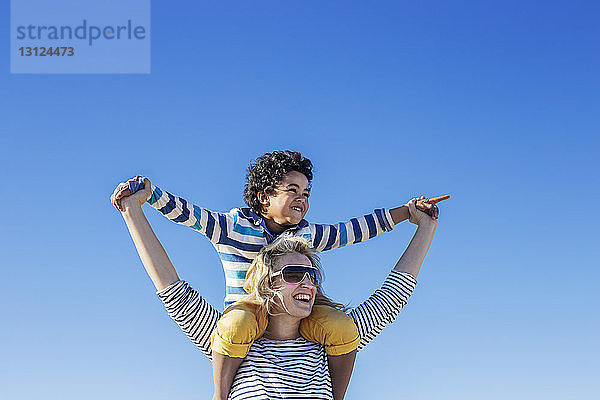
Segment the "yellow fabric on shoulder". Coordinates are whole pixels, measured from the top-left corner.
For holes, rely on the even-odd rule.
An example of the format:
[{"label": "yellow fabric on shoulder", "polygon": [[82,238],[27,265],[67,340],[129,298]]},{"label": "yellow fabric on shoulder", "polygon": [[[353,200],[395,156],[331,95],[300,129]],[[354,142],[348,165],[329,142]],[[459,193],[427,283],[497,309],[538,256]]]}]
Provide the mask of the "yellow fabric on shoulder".
[{"label": "yellow fabric on shoulder", "polygon": [[263,315],[259,315],[257,304],[242,300],[231,305],[225,310],[211,336],[211,346],[213,351],[227,356],[241,358],[246,357],[253,342],[263,334],[268,324],[268,319]]},{"label": "yellow fabric on shoulder", "polygon": [[[259,315],[258,304],[242,300],[231,305],[225,310],[211,336],[212,351],[231,357],[244,358],[248,353],[253,342],[264,334],[268,324],[268,318],[264,315]],[[360,341],[358,330],[352,318],[345,313],[332,307],[320,305],[315,305],[310,316],[302,320],[300,326],[300,334],[307,340],[324,345],[328,355],[336,356],[346,354],[358,348]]]},{"label": "yellow fabric on shoulder", "polygon": [[334,308],[322,305],[315,305],[310,316],[302,320],[300,327],[300,334],[306,339],[324,345],[328,355],[336,356],[346,354],[358,348],[360,340],[358,329],[352,317],[341,311]]}]

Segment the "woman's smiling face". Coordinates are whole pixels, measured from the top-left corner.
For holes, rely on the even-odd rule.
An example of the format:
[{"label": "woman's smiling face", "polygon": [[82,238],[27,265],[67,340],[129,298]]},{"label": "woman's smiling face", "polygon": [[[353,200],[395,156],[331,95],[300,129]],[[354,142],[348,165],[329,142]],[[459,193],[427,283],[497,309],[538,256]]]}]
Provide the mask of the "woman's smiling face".
[{"label": "woman's smiling face", "polygon": [[[298,318],[305,318],[309,316],[312,311],[317,291],[317,287],[311,280],[308,274],[304,276],[303,281],[296,283],[289,283],[283,280],[281,274],[273,278],[272,287],[280,293],[281,297],[276,297],[277,312],[283,312]],[[279,271],[287,265],[291,265],[313,267],[309,258],[299,253],[290,253],[281,257],[275,262],[274,267],[275,271]],[[280,303],[283,299],[283,305]]]}]

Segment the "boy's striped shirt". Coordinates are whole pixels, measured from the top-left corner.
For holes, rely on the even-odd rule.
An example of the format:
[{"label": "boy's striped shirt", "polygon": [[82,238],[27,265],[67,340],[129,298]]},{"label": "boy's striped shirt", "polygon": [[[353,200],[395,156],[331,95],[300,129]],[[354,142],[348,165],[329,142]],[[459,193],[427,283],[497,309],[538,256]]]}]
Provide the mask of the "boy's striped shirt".
[{"label": "boy's striped shirt", "polygon": [[325,251],[368,240],[381,233],[394,229],[394,224],[388,209],[376,209],[373,213],[332,225],[324,224],[312,224],[304,220],[277,236],[273,236],[266,230],[263,220],[247,208],[235,208],[226,213],[215,212],[192,204],[181,198],[152,185],[152,194],[147,202],[172,221],[189,227],[205,235],[214,246],[221,260],[226,280],[226,288],[225,307],[245,296],[243,286],[248,268],[262,247],[271,242],[278,236],[301,236],[307,239],[316,252]]}]

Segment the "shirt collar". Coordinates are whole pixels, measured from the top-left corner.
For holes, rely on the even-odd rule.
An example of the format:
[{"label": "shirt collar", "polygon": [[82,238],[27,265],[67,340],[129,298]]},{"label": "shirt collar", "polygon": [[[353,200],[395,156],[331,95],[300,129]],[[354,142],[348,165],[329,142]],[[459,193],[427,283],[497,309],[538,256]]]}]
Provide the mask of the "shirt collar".
[{"label": "shirt collar", "polygon": [[[278,234],[274,234],[269,231],[265,223],[263,218],[248,208],[243,208],[242,210],[244,214],[253,224],[258,226],[262,226],[264,230],[272,236],[278,236]],[[303,218],[297,225],[293,225],[287,228],[286,231],[296,229],[300,229],[304,228],[308,226],[308,222]]]}]

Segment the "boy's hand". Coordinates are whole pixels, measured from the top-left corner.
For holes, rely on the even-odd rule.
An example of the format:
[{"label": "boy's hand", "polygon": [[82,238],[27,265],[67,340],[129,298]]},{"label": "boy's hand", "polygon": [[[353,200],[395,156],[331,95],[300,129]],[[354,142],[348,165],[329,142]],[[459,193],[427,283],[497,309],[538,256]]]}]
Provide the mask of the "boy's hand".
[{"label": "boy's hand", "polygon": [[[132,196],[130,189],[130,181],[120,183],[116,188],[110,198],[110,200],[114,207],[119,211],[124,212],[124,208],[122,203],[125,198]],[[150,181],[146,178],[144,181],[144,188],[132,195],[142,204],[151,196],[151,186]]]},{"label": "boy's hand", "polygon": [[422,196],[416,199],[415,205],[417,209],[424,212],[432,218],[437,220],[439,216],[439,210],[436,203],[447,199],[451,197],[449,195],[445,195],[429,199]]}]

